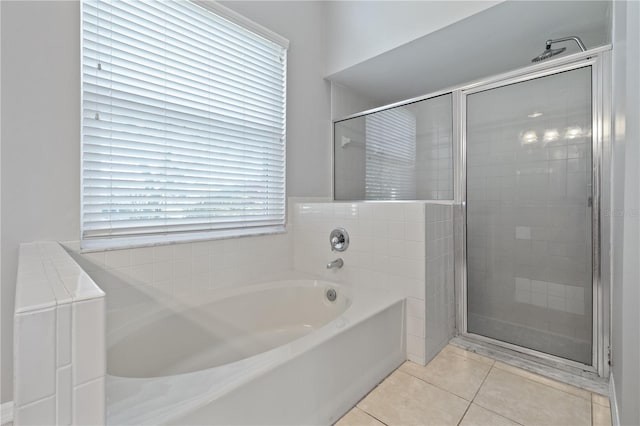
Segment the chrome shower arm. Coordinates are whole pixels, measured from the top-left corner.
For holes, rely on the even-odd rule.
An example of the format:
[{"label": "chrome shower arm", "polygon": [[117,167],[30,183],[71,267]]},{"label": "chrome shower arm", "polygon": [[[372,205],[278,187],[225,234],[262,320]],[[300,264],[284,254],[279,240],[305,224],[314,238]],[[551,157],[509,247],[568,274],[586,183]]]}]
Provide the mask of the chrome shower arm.
[{"label": "chrome shower arm", "polygon": [[581,50],[583,52],[587,50],[586,47],[580,38],[576,36],[568,36],[570,37],[566,37],[557,39],[550,39],[546,41],[546,49],[550,49],[552,44],[568,41],[572,40],[576,42]]}]

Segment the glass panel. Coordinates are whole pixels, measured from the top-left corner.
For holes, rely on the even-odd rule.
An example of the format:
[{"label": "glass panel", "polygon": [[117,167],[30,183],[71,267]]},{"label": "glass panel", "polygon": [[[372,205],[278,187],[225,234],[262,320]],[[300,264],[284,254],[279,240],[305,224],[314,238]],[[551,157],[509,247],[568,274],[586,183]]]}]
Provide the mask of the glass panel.
[{"label": "glass panel", "polygon": [[467,97],[467,200],[468,332],[477,334],[587,364],[592,365],[592,261],[591,194],[592,144],[591,67],[587,67],[472,94]]},{"label": "glass panel", "polygon": [[335,185],[334,196],[336,200],[380,200],[453,199],[452,114],[452,94],[437,97],[338,122],[334,126],[334,177]]}]

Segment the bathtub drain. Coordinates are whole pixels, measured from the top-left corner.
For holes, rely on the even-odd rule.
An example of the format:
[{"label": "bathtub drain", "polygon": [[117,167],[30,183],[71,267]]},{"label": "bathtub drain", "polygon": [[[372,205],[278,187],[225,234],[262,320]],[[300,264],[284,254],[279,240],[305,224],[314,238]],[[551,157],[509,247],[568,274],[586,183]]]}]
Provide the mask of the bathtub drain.
[{"label": "bathtub drain", "polygon": [[337,292],[333,289],[332,290],[331,288],[326,291],[326,296],[328,300],[332,302],[336,300],[337,296]]}]

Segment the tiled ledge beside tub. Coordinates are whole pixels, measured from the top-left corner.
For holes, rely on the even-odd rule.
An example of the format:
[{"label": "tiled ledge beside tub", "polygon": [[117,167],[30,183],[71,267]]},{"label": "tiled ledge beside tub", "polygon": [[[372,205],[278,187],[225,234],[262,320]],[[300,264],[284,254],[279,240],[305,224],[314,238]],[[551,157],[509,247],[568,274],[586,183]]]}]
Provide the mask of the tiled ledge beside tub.
[{"label": "tiled ledge beside tub", "polygon": [[57,242],[34,242],[20,245],[14,317],[14,424],[47,424],[51,425],[86,424],[105,424],[105,310],[104,293]]}]

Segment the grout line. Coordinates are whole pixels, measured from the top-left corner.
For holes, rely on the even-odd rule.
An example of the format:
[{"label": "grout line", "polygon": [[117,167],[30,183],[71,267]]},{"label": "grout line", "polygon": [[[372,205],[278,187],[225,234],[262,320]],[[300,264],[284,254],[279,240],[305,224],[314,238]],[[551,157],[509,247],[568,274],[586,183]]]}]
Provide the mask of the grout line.
[{"label": "grout line", "polygon": [[389,425],[377,417],[361,408],[355,407],[356,408],[357,408],[365,413],[365,415],[366,415],[372,418],[386,426],[390,426]]},{"label": "grout line", "polygon": [[455,397],[463,400],[467,402],[472,402],[448,390],[426,380],[420,377],[415,376],[405,371],[399,370],[403,373],[408,375],[409,376],[419,380],[425,383],[449,394]]},{"label": "grout line", "polygon": [[[420,380],[428,384],[446,392],[454,396],[462,399],[466,401],[473,402],[473,401],[484,381],[493,367],[495,360],[491,365],[480,386],[474,395],[471,400],[467,400],[467,399],[450,391],[450,390],[444,388],[421,377],[416,376],[406,371],[400,369],[402,365],[396,369],[410,376]],[[462,359],[466,361],[473,361],[480,364],[487,364],[487,363],[477,360],[470,358],[465,357],[454,352],[450,352],[449,354],[457,357]],[[419,367],[425,368],[443,352],[443,350],[441,350],[427,365]]]},{"label": "grout line", "polygon": [[474,395],[471,400],[472,404],[480,390],[483,386],[485,384],[486,380],[491,372],[495,367],[495,360],[494,362],[491,366],[487,372],[480,385],[474,394]]},{"label": "grout line", "polygon": [[353,405],[341,418],[336,421],[336,423],[343,417],[345,416],[355,408],[357,408],[362,411],[366,414],[375,419],[388,426],[387,424],[370,413],[364,409],[358,406],[360,402],[361,402],[383,383],[389,377],[401,368],[399,367],[404,364],[404,362],[381,380],[366,394]]},{"label": "grout line", "polygon": [[[562,392],[566,394],[583,400],[588,400],[577,395],[567,391],[547,384],[525,376],[503,369],[499,367],[495,367],[504,373],[510,374],[533,383],[544,386]],[[562,382],[558,380],[541,375],[509,364],[502,362],[505,364],[513,368],[522,370],[528,373],[542,378],[548,380],[556,382],[562,385],[569,386],[576,388],[576,389],[588,392],[590,397],[588,399],[591,403],[593,398],[591,394],[595,393],[587,389],[581,388],[571,384]]]},{"label": "grout line", "polygon": [[472,404],[472,401],[469,401],[469,403],[466,408],[465,411],[458,422],[457,421],[457,426],[459,426],[462,421],[465,417],[468,411]]},{"label": "grout line", "polygon": [[[484,385],[488,377],[491,372],[495,367],[496,362],[494,359],[494,362],[491,367],[488,371],[482,383],[476,392],[472,400],[470,405],[474,403],[475,399],[480,391],[481,389]],[[504,415],[493,410],[478,404],[475,404],[482,408],[496,415],[506,419],[517,424],[521,425],[522,424]]]}]

